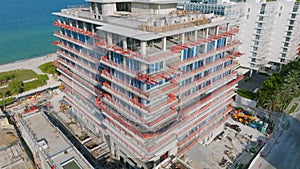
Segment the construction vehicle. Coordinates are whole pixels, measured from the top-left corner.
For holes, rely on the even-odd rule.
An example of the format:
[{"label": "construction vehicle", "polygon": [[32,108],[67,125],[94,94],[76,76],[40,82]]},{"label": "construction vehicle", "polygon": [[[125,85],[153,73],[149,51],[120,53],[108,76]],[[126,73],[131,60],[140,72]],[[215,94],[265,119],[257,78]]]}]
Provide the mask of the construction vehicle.
[{"label": "construction vehicle", "polygon": [[236,113],[238,114],[234,114],[234,118],[235,120],[247,125],[250,123],[248,122],[252,122],[255,121],[255,117],[243,114],[244,113]]}]

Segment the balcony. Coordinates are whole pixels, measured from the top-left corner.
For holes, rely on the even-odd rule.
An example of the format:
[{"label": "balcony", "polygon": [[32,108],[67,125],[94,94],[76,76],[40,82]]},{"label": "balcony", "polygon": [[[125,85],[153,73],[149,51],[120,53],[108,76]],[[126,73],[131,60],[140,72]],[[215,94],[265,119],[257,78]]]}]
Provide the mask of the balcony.
[{"label": "balcony", "polygon": [[93,63],[98,64],[96,63],[100,63],[100,61],[99,60],[84,53],[80,52],[79,51],[75,49],[65,45],[61,43],[59,44],[57,44],[57,46],[74,54]]},{"label": "balcony", "polygon": [[181,81],[189,78],[205,70],[207,70],[214,67],[215,66],[222,63],[223,62],[230,60],[234,57],[239,56],[237,55],[241,55],[241,53],[240,52],[236,52],[235,54],[228,55],[223,58],[222,58],[218,60],[202,66],[189,72],[187,72],[176,77],[175,80],[177,81]]},{"label": "balcony", "polygon": [[185,65],[191,64],[195,62],[200,60],[201,59],[205,59],[205,57],[209,56],[213,56],[211,55],[216,54],[231,48],[233,48],[240,44],[240,41],[235,41],[231,44],[229,44],[225,46],[219,48],[202,54],[195,56],[192,58],[186,59],[188,60],[178,61],[169,65],[169,67],[174,68],[172,69],[177,69]]},{"label": "balcony", "polygon": [[57,50],[57,54],[58,54],[63,57],[69,60],[83,68],[95,74],[95,75],[98,74],[99,71],[98,70],[94,68],[90,65],[78,59],[76,59],[60,50]]}]

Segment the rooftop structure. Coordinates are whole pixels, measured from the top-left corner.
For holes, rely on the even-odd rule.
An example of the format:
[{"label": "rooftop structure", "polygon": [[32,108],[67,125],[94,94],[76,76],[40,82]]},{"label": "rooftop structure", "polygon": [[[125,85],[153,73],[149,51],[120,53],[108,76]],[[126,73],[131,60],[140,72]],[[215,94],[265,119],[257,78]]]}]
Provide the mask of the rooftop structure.
[{"label": "rooftop structure", "polygon": [[60,78],[65,88],[65,98],[72,106],[72,110],[77,120],[91,131],[97,134],[107,142],[113,157],[121,161],[127,166],[142,168],[152,168],[171,155],[179,155],[186,151],[194,143],[200,141],[205,144],[211,140],[216,135],[215,130],[227,117],[228,112],[232,109],[227,106],[232,102],[232,98],[235,94],[234,89],[241,78],[235,70],[238,65],[234,59],[242,54],[237,49],[241,42],[235,36],[239,30],[232,20],[212,14],[205,14],[198,12],[177,11],[177,1],[112,1],[92,0],[89,7],[75,7],[64,9],[54,14],[57,18],[53,25],[60,27],[58,31],[53,34],[60,39],[55,43],[58,47],[59,60],[54,62],[61,74]]},{"label": "rooftop structure", "polygon": [[37,167],[42,168],[53,168],[64,169],[71,168],[78,169],[93,168],[89,163],[82,155],[60,131],[51,123],[43,112],[34,111],[30,113],[21,115],[17,122],[17,124],[25,141],[33,154],[35,163]]}]

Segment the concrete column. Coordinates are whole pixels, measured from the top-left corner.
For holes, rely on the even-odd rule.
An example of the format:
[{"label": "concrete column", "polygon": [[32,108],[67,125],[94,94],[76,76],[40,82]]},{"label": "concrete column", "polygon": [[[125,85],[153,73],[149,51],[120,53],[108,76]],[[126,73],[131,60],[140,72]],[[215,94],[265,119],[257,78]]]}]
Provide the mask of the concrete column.
[{"label": "concrete column", "polygon": [[92,6],[93,4],[92,1],[89,7],[90,13],[94,12],[92,10]]},{"label": "concrete column", "polygon": [[214,40],[215,42],[214,50],[218,49],[217,48],[217,40]]},{"label": "concrete column", "polygon": [[83,30],[87,31],[85,30],[87,30],[86,26],[86,22],[83,22]]},{"label": "concrete column", "polygon": [[216,26],[216,35],[220,34],[219,33],[219,26],[220,25]]},{"label": "concrete column", "polygon": [[98,4],[99,3],[94,3],[95,7],[95,11],[96,15],[99,15]]},{"label": "concrete column", "polygon": [[141,47],[140,51],[142,55],[146,55],[146,42],[144,41],[142,41],[140,47],[141,45]]},{"label": "concrete column", "polygon": [[[141,64],[139,73],[140,71],[142,74],[146,74],[147,70],[146,70],[147,68],[146,64],[142,63]],[[145,82],[142,86],[141,90],[146,91],[146,84]],[[146,104],[146,101],[144,101],[143,104]]]},{"label": "concrete column", "polygon": [[208,38],[209,34],[209,28],[206,28],[205,33],[205,38]]},{"label": "concrete column", "polygon": [[182,44],[185,43],[185,33],[182,33],[181,36],[181,42]]},{"label": "concrete column", "polygon": [[226,26],[226,31],[227,33],[230,29],[229,23],[227,23]]},{"label": "concrete column", "polygon": [[197,31],[196,29],[194,33],[195,35],[194,39],[196,42],[198,38],[197,35],[198,37]]},{"label": "concrete column", "polygon": [[165,37],[161,40],[163,40],[162,47],[163,51],[166,51],[166,46],[167,48],[166,43],[166,37]]},{"label": "concrete column", "polygon": [[112,34],[108,32],[107,33],[107,42],[108,44],[112,44]]},{"label": "concrete column", "polygon": [[125,36],[122,41],[123,43],[123,48],[126,49],[127,49],[127,40]]}]

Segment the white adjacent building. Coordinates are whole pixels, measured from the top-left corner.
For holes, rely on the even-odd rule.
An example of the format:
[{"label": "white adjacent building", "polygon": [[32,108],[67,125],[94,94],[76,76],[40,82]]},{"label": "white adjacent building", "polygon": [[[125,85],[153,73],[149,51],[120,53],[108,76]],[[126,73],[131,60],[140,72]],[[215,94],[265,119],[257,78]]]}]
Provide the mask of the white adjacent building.
[{"label": "white adjacent building", "polygon": [[238,61],[242,67],[250,68],[252,70],[262,70],[271,69],[280,70],[281,65],[285,64],[292,60],[296,57],[297,47],[300,41],[299,34],[299,22],[300,18],[299,13],[299,2],[288,0],[281,0],[269,2],[261,0],[248,0],[241,3],[224,1],[220,0],[216,1],[208,1],[206,2],[200,0],[197,2],[186,3],[188,2],[179,3],[179,8],[187,10],[202,11],[205,13],[213,13],[223,15],[230,19],[236,20],[238,25],[240,26],[239,38],[242,43],[239,47],[239,50],[245,54],[238,59]]},{"label": "white adjacent building", "polygon": [[240,46],[240,50],[246,53],[240,58],[239,63],[244,67],[249,67],[254,70],[262,70],[271,68],[279,70],[282,64],[285,64],[295,58],[296,54],[297,46],[299,42],[299,22],[300,18],[299,13],[299,2],[295,2],[286,0],[280,0],[282,1],[265,2],[250,1],[246,3],[241,24],[240,38],[243,44]]}]

